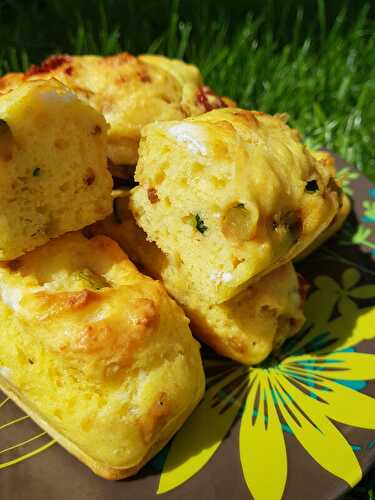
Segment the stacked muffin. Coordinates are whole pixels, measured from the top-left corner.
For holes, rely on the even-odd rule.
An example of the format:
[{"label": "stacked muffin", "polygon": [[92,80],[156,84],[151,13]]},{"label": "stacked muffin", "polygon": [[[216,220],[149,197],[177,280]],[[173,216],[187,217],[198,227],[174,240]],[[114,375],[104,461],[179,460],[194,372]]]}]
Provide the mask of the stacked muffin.
[{"label": "stacked muffin", "polygon": [[341,193],[334,179],[335,171],[330,155],[310,152],[303,144],[298,133],[286,125],[284,116],[275,116],[233,108],[214,110],[202,115],[180,121],[153,123],[143,129],[135,178],[139,184],[125,197],[116,201],[115,215],[94,226],[94,233],[103,232],[117,239],[133,259],[140,263],[151,276],[162,279],[168,291],[184,308],[191,321],[195,334],[221,354],[243,363],[256,364],[265,359],[273,350],[298,331],[303,323],[303,301],[306,289],[303,280],[298,278],[290,261],[307,250],[331,224],[341,204]]},{"label": "stacked muffin", "polygon": [[[204,390],[204,378],[198,343],[191,336],[188,317],[195,335],[221,354],[246,364],[257,364],[302,327],[306,286],[293,267],[292,260],[310,251],[337,229],[350,208],[335,180],[335,167],[330,155],[311,151],[302,143],[298,132],[286,126],[285,116],[238,109],[230,99],[218,96],[204,84],[197,67],[159,56],[120,55],[103,58],[92,56],[53,56],[24,74],[10,74],[0,79],[0,290],[0,386],[67,449],[103,477],[118,479],[133,474],[174,435],[200,400]],[[140,269],[160,283],[140,273],[124,252]],[[119,189],[112,191],[112,173]]]},{"label": "stacked muffin", "polygon": [[107,167],[107,125],[101,113],[80,99],[68,88],[56,80],[24,81],[13,90],[0,97],[0,387],[39,424],[67,449],[103,477],[116,480],[133,474],[167,443],[194,409],[203,395],[205,383],[198,342],[191,335],[188,320],[181,309],[169,296],[161,284],[141,274],[115,242],[104,236],[87,239],[78,231],[111,213],[113,180]]}]

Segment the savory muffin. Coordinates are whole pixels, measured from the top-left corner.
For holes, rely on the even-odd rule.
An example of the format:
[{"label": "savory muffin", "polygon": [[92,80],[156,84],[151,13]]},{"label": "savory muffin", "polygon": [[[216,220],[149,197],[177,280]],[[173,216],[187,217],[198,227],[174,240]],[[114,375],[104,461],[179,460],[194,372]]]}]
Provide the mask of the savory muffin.
[{"label": "savory muffin", "polygon": [[288,127],[282,115],[271,116],[260,112],[229,108],[212,111],[186,120],[150,124],[143,129],[135,178],[139,185],[132,191],[130,207],[138,223],[159,248],[183,265],[190,285],[198,296],[205,297],[212,303],[220,303],[233,297],[265,274],[289,261],[302,251],[330,224],[338,209],[339,199],[338,187],[329,169],[313,156],[301,141],[298,132]]},{"label": "savory muffin", "polygon": [[138,157],[137,153],[141,127],[154,121],[175,120],[202,113],[210,109],[226,106],[230,101],[224,101],[203,84],[202,77],[197,67],[181,61],[160,56],[146,56],[135,57],[127,53],[122,53],[109,57],[59,55],[50,57],[42,62],[40,66],[34,66],[26,73],[9,74],[0,79],[0,93],[13,88],[23,81],[31,79],[44,79],[53,77],[64,83],[80,97],[104,115],[110,126],[108,133],[108,158],[113,165],[135,165]]},{"label": "savory muffin", "polygon": [[109,479],[119,479],[134,474],[167,442],[183,423],[202,397],[205,383],[198,343],[193,339],[184,313],[168,295],[161,284],[141,274],[114,241],[102,235],[88,240],[78,233],[69,233],[12,262],[0,264],[0,387],[61,444],[98,474]]},{"label": "savory muffin", "polygon": [[[350,213],[351,209],[351,202],[349,197],[345,194],[340,185],[340,180],[335,179],[337,190],[339,203],[339,207],[337,212],[329,225],[306,249],[296,256],[295,260],[298,261],[303,259],[313,252],[322,245],[336,233],[339,231]],[[336,164],[334,156],[328,151],[321,150],[317,151],[311,151],[311,153],[323,166],[331,177],[335,177],[336,173]]]},{"label": "savory muffin", "polygon": [[336,233],[340,230],[347,218],[350,213],[351,209],[351,202],[349,197],[343,193],[342,196],[342,203],[336,215],[328,227],[306,248],[302,253],[297,256],[295,260],[302,260],[317,249],[332,237]]},{"label": "savory muffin", "polygon": [[174,260],[172,256],[163,254],[154,243],[147,241],[145,233],[136,223],[128,207],[128,198],[125,192],[118,192],[114,202],[114,214],[87,229],[88,234],[105,234],[117,241],[130,257],[143,271],[157,279],[161,279],[168,292],[181,304],[191,321],[194,334],[213,348],[220,354],[246,364],[257,364],[263,360],[289,337],[297,333],[304,321],[303,308],[303,300],[304,288],[290,263],[280,267],[264,277],[254,284],[249,286],[235,297],[221,304],[214,304],[196,294],[184,272],[184,264]]},{"label": "savory muffin", "polygon": [[99,113],[79,99],[57,80],[25,82],[16,89],[0,97],[0,260],[10,260],[68,231],[79,229],[108,215],[112,209],[111,193],[112,179],[107,167],[106,156],[106,123]]}]

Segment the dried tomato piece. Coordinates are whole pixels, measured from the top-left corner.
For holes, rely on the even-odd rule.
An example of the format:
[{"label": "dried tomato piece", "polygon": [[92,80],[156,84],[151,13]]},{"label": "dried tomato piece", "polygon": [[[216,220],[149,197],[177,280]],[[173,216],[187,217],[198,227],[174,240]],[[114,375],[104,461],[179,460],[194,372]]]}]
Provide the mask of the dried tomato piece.
[{"label": "dried tomato piece", "polygon": [[215,94],[211,88],[205,85],[198,87],[197,96],[197,100],[198,104],[202,106],[207,112],[215,109],[228,107],[222,98]]},{"label": "dried tomato piece", "polygon": [[310,284],[309,283],[302,275],[298,274],[298,291],[301,299],[302,305],[303,306],[305,302],[308,292],[310,288]]},{"label": "dried tomato piece", "polygon": [[67,55],[55,55],[49,57],[43,61],[40,65],[32,65],[28,71],[25,74],[27,77],[38,74],[43,73],[47,73],[56,69],[62,65],[70,61],[71,57]]},{"label": "dried tomato piece", "polygon": [[157,190],[154,188],[149,188],[147,192],[148,198],[151,204],[154,204],[158,202],[159,200],[158,193],[157,195]]}]

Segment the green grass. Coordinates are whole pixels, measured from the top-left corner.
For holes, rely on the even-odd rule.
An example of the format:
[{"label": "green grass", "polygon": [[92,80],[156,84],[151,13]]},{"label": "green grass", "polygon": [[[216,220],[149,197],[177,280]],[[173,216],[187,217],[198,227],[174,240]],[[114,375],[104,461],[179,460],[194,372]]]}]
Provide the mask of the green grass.
[{"label": "green grass", "polygon": [[300,3],[286,0],[282,3],[270,0],[262,3],[252,1],[253,11],[247,11],[249,3],[239,2],[235,16],[226,2],[205,2],[201,8],[196,1],[178,3],[166,1],[126,2],[111,0],[105,3],[89,3],[79,0],[40,2],[0,1],[0,72],[25,68],[51,53],[61,52],[110,54],[125,49],[137,52],[150,51],[180,57],[199,65],[208,83],[220,92],[232,97],[243,107],[260,109],[270,112],[287,112],[290,116],[290,123],[302,130],[308,143],[316,147],[329,147],[357,166],[375,181],[375,160],[371,141],[375,136],[375,22],[371,17],[370,4],[359,2],[361,8],[348,11],[348,5],[356,2],[318,1]]},{"label": "green grass", "polygon": [[[45,56],[57,52],[111,54],[123,49],[137,53],[150,51],[178,57],[198,64],[208,83],[218,91],[235,98],[240,106],[272,112],[287,112],[290,116],[290,123],[304,132],[307,142],[316,147],[329,147],[356,165],[375,182],[374,140],[375,136],[375,25],[370,3],[360,2],[309,0],[302,2],[287,0],[240,0],[236,2],[221,0],[192,1],[146,0],[109,0],[103,3],[80,0],[27,1],[13,0],[0,0],[0,74],[12,70],[25,70],[32,63],[37,63]],[[345,498],[375,500],[375,472],[373,473]]]}]

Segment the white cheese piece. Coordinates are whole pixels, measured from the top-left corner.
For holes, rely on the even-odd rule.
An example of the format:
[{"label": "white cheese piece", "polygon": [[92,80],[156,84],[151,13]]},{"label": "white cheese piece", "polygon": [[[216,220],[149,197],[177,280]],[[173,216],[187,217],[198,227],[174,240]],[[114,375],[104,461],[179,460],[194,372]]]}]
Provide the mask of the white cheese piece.
[{"label": "white cheese piece", "polygon": [[202,133],[201,126],[190,123],[178,123],[180,124],[173,125],[168,128],[168,133],[174,137],[178,142],[184,143],[189,150],[194,153],[198,153],[204,156],[208,154],[207,148],[205,144],[205,139]]}]

